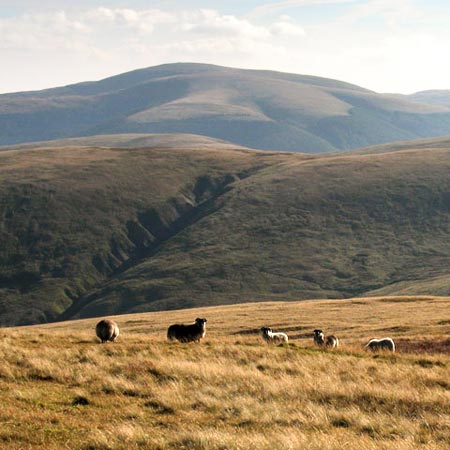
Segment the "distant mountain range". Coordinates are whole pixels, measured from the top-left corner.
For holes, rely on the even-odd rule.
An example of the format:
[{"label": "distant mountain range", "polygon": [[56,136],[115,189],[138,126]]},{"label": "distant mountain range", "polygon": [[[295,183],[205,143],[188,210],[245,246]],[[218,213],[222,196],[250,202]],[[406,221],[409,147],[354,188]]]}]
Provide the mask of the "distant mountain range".
[{"label": "distant mountain range", "polygon": [[348,83],[323,78],[268,71],[235,69],[203,64],[180,63],[141,69],[95,82],[87,82],[47,90],[0,95],[0,145],[104,134],[143,133],[185,133],[201,135],[229,141],[237,145],[262,149],[285,150],[313,153],[349,149],[401,140],[450,135],[450,91],[425,91],[408,96],[379,94]]},{"label": "distant mountain range", "polygon": [[0,152],[0,325],[35,323],[61,319],[256,301],[397,294],[450,295],[450,138],[398,143],[352,151],[321,155],[251,150],[198,136],[113,135],[7,148]]}]

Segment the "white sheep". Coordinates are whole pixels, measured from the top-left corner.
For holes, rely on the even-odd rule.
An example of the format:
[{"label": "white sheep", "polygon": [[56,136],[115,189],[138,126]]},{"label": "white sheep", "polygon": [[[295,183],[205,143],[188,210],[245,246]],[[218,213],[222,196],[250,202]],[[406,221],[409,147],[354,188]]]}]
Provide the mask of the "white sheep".
[{"label": "white sheep", "polygon": [[374,351],[383,350],[387,350],[393,352],[395,352],[395,344],[392,338],[386,337],[388,338],[376,339],[372,339],[366,344],[365,348]]},{"label": "white sheep", "polygon": [[288,341],[288,335],[282,332],[273,332],[272,328],[266,327],[262,327],[261,329],[261,333],[264,340],[268,343],[287,343]]}]

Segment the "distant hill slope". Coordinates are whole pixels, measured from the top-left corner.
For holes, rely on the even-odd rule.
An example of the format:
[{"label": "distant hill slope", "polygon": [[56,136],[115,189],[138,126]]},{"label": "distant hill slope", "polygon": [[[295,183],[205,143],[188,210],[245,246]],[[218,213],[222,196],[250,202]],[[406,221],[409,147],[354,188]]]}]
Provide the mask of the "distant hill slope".
[{"label": "distant hill slope", "polygon": [[410,100],[428,104],[433,105],[448,107],[450,107],[450,90],[428,90],[426,91],[422,91],[406,96]]},{"label": "distant hill slope", "polygon": [[391,153],[403,151],[423,151],[425,152],[431,150],[444,150],[450,148],[450,136],[448,137],[442,137],[430,139],[421,139],[410,141],[400,141],[392,143],[373,146],[342,152],[330,153],[329,156],[344,155],[365,155],[387,153]]},{"label": "distant hill slope", "polygon": [[98,81],[39,91],[0,95],[0,145],[102,134],[145,133],[182,133],[197,134],[230,141],[236,144],[252,148],[300,151],[312,153],[353,148],[401,140],[450,134],[450,105],[432,105],[393,95],[382,95],[344,82],[316,77],[265,71],[234,69],[210,65],[181,63],[142,69]]},{"label": "distant hill slope", "polygon": [[21,150],[43,148],[58,148],[70,146],[77,147],[83,146],[84,147],[88,146],[118,148],[136,148],[151,147],[174,148],[206,148],[210,147],[215,149],[222,148],[241,148],[238,146],[225,141],[204,136],[187,134],[144,134],[137,133],[133,134],[123,134],[99,135],[84,137],[60,139],[56,140],[34,142],[12,145],[0,146],[0,151]]},{"label": "distant hill slope", "polygon": [[60,319],[255,301],[357,296],[369,293],[450,294],[450,145],[447,137],[440,144],[434,139],[427,150],[403,143],[378,153],[323,155],[319,156],[296,153],[265,152],[228,147],[180,148],[148,148],[60,147],[0,151],[0,242],[0,323],[4,325],[43,322]]}]

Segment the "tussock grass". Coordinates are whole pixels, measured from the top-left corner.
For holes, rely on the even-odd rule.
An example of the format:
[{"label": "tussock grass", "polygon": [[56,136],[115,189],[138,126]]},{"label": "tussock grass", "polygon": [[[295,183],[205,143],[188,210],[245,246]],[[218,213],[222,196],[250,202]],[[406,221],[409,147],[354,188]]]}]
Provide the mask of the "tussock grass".
[{"label": "tussock grass", "polygon": [[[258,449],[446,449],[450,444],[450,355],[433,346],[415,353],[409,347],[407,352],[372,354],[362,350],[362,343],[389,327],[395,339],[433,341],[443,340],[450,331],[442,319],[450,311],[450,300],[445,298],[423,298],[401,303],[378,299],[253,304],[115,317],[122,331],[118,342],[101,345],[94,338],[95,319],[1,330],[0,349],[0,448],[69,449]],[[207,338],[200,344],[166,343],[164,330],[171,322],[197,316],[208,316]],[[332,352],[312,346],[312,323],[319,324],[342,337],[343,347]],[[264,343],[255,332],[262,323],[290,331],[290,345],[271,346]]]}]

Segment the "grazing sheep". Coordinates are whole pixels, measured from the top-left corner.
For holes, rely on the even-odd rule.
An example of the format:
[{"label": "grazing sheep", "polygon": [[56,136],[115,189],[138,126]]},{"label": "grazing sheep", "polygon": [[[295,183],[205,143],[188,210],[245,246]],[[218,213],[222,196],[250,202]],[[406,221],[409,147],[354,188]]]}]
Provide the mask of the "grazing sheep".
[{"label": "grazing sheep", "polygon": [[119,328],[116,323],[112,320],[108,319],[102,319],[96,326],[96,334],[103,344],[108,341],[114,342],[119,335]]},{"label": "grazing sheep", "polygon": [[203,318],[196,318],[194,323],[189,325],[179,324],[174,324],[169,326],[167,333],[167,337],[169,341],[177,340],[181,342],[200,342],[201,339],[205,337],[206,331],[206,325],[207,319]]},{"label": "grazing sheep", "polygon": [[338,347],[340,343],[338,338],[336,336],[332,335],[326,337],[326,341],[325,343],[326,347],[335,348],[337,348]]},{"label": "grazing sheep", "polygon": [[329,347],[331,348],[335,348],[339,346],[339,340],[336,336],[332,335],[328,336],[325,339],[325,336],[322,330],[318,329],[314,330],[314,342],[316,345]]},{"label": "grazing sheep", "polygon": [[273,332],[272,328],[266,327],[262,327],[261,329],[261,333],[264,340],[268,343],[287,343],[288,341],[288,337],[285,333],[279,332]]},{"label": "grazing sheep", "polygon": [[384,338],[382,339],[372,339],[366,344],[365,348],[374,351],[383,350],[387,350],[393,352],[395,352],[395,344],[392,338]]}]

